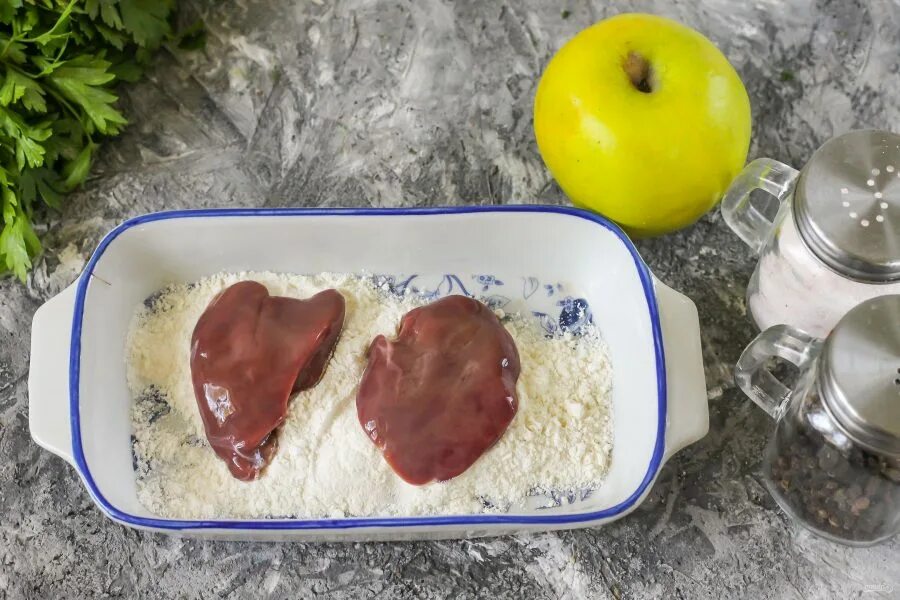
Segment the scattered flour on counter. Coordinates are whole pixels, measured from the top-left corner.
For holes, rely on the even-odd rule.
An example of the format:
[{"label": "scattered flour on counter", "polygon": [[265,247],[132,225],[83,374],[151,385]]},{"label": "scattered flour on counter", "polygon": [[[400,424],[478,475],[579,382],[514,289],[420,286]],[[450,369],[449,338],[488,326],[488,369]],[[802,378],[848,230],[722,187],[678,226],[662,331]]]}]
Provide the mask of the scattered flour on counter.
[{"label": "scattered flour on counter", "polygon": [[[171,286],[152,298],[135,314],[127,344],[128,378],[133,397],[134,449],[138,495],[145,507],[159,516],[182,519],[458,514],[508,510],[540,491],[565,493],[598,486],[609,468],[612,434],[610,407],[612,375],[606,347],[595,331],[581,337],[547,338],[532,320],[505,317],[504,324],[516,341],[522,365],[518,386],[519,410],[503,437],[463,474],[447,482],[412,486],[397,477],[358,423],[355,404],[356,387],[365,367],[365,351],[378,333],[394,337],[402,315],[420,303],[413,298],[388,295],[359,276],[328,274],[309,276],[268,273],[217,274],[193,284]],[[346,299],[346,317],[343,332],[320,383],[292,398],[274,458],[258,481],[238,482],[208,445],[192,390],[189,359],[191,336],[195,323],[213,297],[230,285],[249,278],[264,284],[273,295],[306,298],[323,289],[336,288]]]}]

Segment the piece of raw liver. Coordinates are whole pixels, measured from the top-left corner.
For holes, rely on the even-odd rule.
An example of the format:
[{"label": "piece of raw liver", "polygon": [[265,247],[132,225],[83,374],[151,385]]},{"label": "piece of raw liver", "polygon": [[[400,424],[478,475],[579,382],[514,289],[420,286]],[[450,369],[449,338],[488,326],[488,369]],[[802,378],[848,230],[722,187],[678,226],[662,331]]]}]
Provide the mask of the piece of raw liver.
[{"label": "piece of raw liver", "polygon": [[245,281],[230,286],[213,300],[198,321],[193,333],[191,348],[191,371],[195,395],[209,442],[219,457],[225,461],[234,477],[247,481],[256,479],[271,459],[277,448],[277,429],[284,420],[291,394],[311,387],[319,381],[332,354],[343,325],[345,306],[344,298],[336,290],[325,290],[306,300],[272,296],[259,282]]},{"label": "piece of raw liver", "polygon": [[516,382],[520,372],[519,356],[513,339],[490,309],[476,300],[462,296],[450,296],[409,312],[402,318],[398,335],[394,342],[378,335],[368,349],[368,364],[361,381],[356,400],[359,421],[365,432],[382,451],[385,458],[397,474],[407,482],[418,485],[451,479],[465,471],[502,436],[517,410]]}]

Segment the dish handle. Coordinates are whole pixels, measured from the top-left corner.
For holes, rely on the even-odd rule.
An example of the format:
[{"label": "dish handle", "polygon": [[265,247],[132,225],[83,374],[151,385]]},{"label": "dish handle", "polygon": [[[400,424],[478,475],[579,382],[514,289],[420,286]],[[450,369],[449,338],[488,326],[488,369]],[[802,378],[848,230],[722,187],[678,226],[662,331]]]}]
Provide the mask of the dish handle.
[{"label": "dish handle", "polygon": [[29,407],[29,427],[32,437],[37,444],[73,464],[72,437],[69,404],[69,371],[70,343],[77,281],[45,303],[35,312],[32,329],[30,367],[28,383]]},{"label": "dish handle", "polygon": [[655,279],[655,287],[659,310],[666,364],[667,394],[667,414],[664,461],[668,461],[676,452],[704,437],[709,429],[708,399],[706,389],[700,338],[700,330],[697,309],[690,299]]}]

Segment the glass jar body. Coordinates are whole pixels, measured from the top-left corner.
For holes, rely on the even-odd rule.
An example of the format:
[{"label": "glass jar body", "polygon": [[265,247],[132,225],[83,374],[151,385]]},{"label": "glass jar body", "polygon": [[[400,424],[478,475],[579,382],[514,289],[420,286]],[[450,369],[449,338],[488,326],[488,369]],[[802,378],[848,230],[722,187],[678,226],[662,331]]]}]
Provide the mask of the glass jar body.
[{"label": "glass jar body", "polygon": [[802,239],[794,221],[792,197],[788,197],[781,205],[773,224],[771,233],[760,249],[759,258],[747,289],[748,312],[759,329],[764,330],[776,324],[792,325],[816,337],[824,338],[844,315],[857,304],[877,296],[900,293],[900,283],[879,284],[854,280],[833,270],[816,257]]},{"label": "glass jar body", "polygon": [[797,387],[778,421],[775,432],[767,446],[763,467],[764,482],[775,500],[783,510],[799,523],[824,537],[852,545],[870,545],[891,537],[900,531],[900,457],[882,454],[863,447],[848,437],[830,413],[816,383]]},{"label": "glass jar body", "polygon": [[[877,296],[900,293],[900,282],[878,283],[859,280],[830,268],[814,254],[802,238],[796,226],[794,213],[795,187],[799,172],[791,167],[775,160],[762,158],[751,162],[734,181],[722,200],[721,211],[727,224],[759,257],[747,291],[748,313],[761,331],[778,324],[794,326],[820,338],[826,336],[846,312],[863,301]],[[772,195],[778,207],[774,217],[753,202],[751,196],[754,191],[762,191]],[[886,225],[885,221],[875,221],[866,225],[873,230]]]}]

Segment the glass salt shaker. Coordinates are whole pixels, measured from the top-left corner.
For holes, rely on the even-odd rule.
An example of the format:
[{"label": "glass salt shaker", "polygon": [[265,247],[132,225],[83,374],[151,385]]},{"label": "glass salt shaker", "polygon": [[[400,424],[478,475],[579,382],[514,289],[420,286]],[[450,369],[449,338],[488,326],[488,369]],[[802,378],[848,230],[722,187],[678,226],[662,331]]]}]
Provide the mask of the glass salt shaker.
[{"label": "glass salt shaker", "polygon": [[[801,172],[768,158],[755,160],[737,177],[722,201],[722,213],[727,224],[760,256],[747,290],[747,307],[753,320],[761,330],[776,324],[790,324],[818,337],[824,337],[845,313],[858,303],[875,296],[900,293],[900,135],[882,131],[851,131],[829,141],[819,148]],[[778,199],[779,208],[773,221],[750,202],[750,193],[759,188]]]},{"label": "glass salt shaker", "polygon": [[[763,462],[763,482],[786,514],[816,533],[833,540],[854,545],[869,545],[888,538],[900,531],[900,294],[869,299],[848,312],[823,342],[789,325],[777,325],[762,332],[744,351],[735,369],[735,381],[746,394],[776,420],[776,429],[767,446]],[[765,367],[771,357],[779,357],[798,366],[799,375],[793,389],[786,387]]]}]

